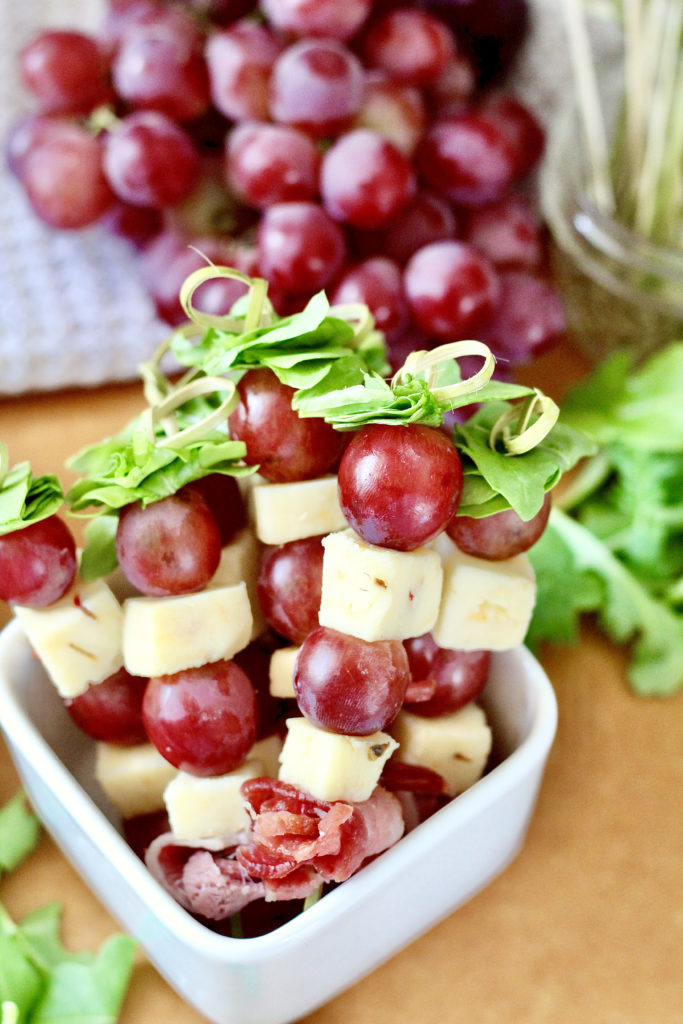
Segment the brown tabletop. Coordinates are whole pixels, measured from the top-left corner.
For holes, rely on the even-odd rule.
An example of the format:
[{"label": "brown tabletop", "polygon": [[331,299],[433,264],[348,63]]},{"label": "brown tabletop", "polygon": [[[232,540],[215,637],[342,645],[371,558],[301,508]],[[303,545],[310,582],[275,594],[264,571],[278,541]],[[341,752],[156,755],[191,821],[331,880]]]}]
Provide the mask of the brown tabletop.
[{"label": "brown tabletop", "polygon": [[[636,698],[626,687],[624,652],[614,648],[587,623],[577,648],[548,647],[541,659],[555,687],[559,704],[558,733],[525,846],[510,868],[474,899],[381,968],[305,1020],[305,1024],[580,1024],[683,1024],[683,693],[666,700]],[[78,447],[116,431],[140,408],[138,385],[24,397],[0,402],[0,437],[8,444],[13,462],[29,459],[36,473],[62,472],[64,459]],[[70,948],[93,948],[118,928],[46,835],[34,855],[0,883],[0,898],[15,917],[56,898],[64,903],[64,940]],[[139,954],[120,1024],[141,1024],[159,1018],[167,1024],[200,1024],[205,1019],[189,1008]],[[585,367],[571,351],[562,349],[541,359],[526,376],[556,397]],[[0,804],[14,794],[19,782],[5,746],[0,741]],[[0,625],[9,618],[5,607],[0,608]]]}]

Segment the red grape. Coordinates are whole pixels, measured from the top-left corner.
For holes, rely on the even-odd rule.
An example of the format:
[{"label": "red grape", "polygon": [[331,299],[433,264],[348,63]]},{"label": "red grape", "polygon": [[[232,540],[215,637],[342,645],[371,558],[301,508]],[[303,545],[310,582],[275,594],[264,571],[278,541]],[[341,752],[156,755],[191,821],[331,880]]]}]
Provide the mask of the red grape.
[{"label": "red grape", "polygon": [[531,268],[539,264],[542,257],[541,221],[528,202],[513,194],[506,194],[501,200],[489,206],[469,211],[462,238],[479,250],[498,268],[524,267]]},{"label": "red grape", "polygon": [[117,95],[135,109],[155,110],[174,120],[187,121],[199,117],[207,111],[210,102],[209,79],[203,52],[203,38],[191,16],[178,9],[172,9],[151,20],[130,25],[124,33],[112,64],[112,76]]},{"label": "red grape", "polygon": [[551,507],[550,495],[546,494],[541,508],[537,514],[526,522],[512,508],[487,516],[479,518],[456,515],[447,527],[448,534],[460,550],[475,557],[491,560],[504,560],[526,551],[539,539],[546,527]]},{"label": "red grape", "polygon": [[406,702],[407,710],[426,717],[434,717],[456,711],[477,697],[486,683],[490,664],[490,651],[462,651],[442,648],[437,645],[431,634],[426,634],[420,637],[404,641],[412,676],[415,681],[432,679],[436,685],[433,695],[427,700],[410,704]]},{"label": "red grape", "polygon": [[512,151],[515,167],[515,176],[520,177],[529,173],[538,163],[543,153],[545,145],[545,132],[533,113],[515,97],[498,92],[494,92],[485,97],[478,108],[480,114],[507,139]]},{"label": "red grape", "polygon": [[447,341],[476,336],[491,318],[498,302],[500,287],[498,277],[488,260],[472,246],[461,242],[448,240],[427,245],[413,254],[404,271],[404,287],[413,318],[425,332]]},{"label": "red grape", "polygon": [[96,106],[109,100],[111,91],[108,78],[108,66],[100,47],[95,39],[79,31],[53,30],[42,30],[20,51],[19,66],[23,86],[38,100],[41,112],[52,113],[88,113]]},{"label": "red grape", "polygon": [[395,640],[368,642],[326,627],[318,627],[304,640],[295,663],[294,686],[299,706],[305,717],[315,725],[334,732],[351,735],[366,735],[389,726],[400,709],[410,677],[407,655],[401,642]]},{"label": "red grape", "polygon": [[205,501],[216,521],[219,531],[222,545],[225,546],[233,540],[237,532],[247,524],[247,515],[244,500],[236,479],[232,476],[220,473],[214,473],[200,479],[187,486],[199,492]]},{"label": "red grape", "polygon": [[244,202],[257,208],[264,209],[281,202],[314,199],[318,193],[319,152],[313,140],[302,132],[289,126],[254,122],[237,125],[226,137],[226,179],[229,187]]},{"label": "red grape", "polygon": [[511,186],[518,175],[514,149],[507,137],[497,125],[476,111],[467,111],[459,115],[439,120],[433,123],[426,133],[420,145],[417,156],[419,170],[429,187],[444,194],[455,203],[469,207],[483,206],[501,198]]},{"label": "red grape", "polygon": [[74,579],[77,565],[74,538],[65,523],[56,514],[0,536],[0,600],[36,608],[47,606],[58,600],[70,587]]},{"label": "red grape", "polygon": [[389,11],[377,19],[367,33],[363,42],[363,53],[368,65],[382,69],[399,81],[421,86],[427,85],[437,80],[451,57],[454,49],[453,37],[445,24],[425,11],[405,7]]},{"label": "red grape", "polygon": [[141,744],[148,740],[142,717],[142,703],[148,679],[130,675],[123,667],[103,681],[89,686],[85,692],[76,697],[64,699],[65,706],[76,725],[85,733],[95,740],[125,746]]},{"label": "red grape", "polygon": [[175,494],[144,507],[139,503],[128,505],[121,510],[116,536],[116,550],[121,568],[131,583],[145,595],[162,596],[192,592],[203,588],[215,573],[220,559],[221,543],[218,526],[206,503],[196,489],[185,488]]},{"label": "red grape", "polygon": [[290,404],[295,390],[280,382],[272,371],[266,368],[249,370],[238,383],[239,403],[228,419],[231,437],[245,443],[247,450],[245,462],[250,465],[258,465],[260,474],[271,482],[285,482],[314,478],[331,470],[339,458],[345,441],[343,436],[321,418],[300,418]]},{"label": "red grape", "polygon": [[335,304],[350,303],[362,303],[368,307],[374,318],[377,329],[383,332],[389,341],[406,327],[408,322],[408,311],[405,296],[403,292],[401,271],[397,263],[385,257],[375,256],[350,267],[339,280],[332,295],[331,302]]},{"label": "red grape", "polygon": [[190,137],[182,128],[163,114],[152,110],[127,114],[106,138],[104,153],[104,169],[110,185],[120,198],[133,205],[162,208],[174,205],[186,197],[196,183],[200,170],[199,156]]},{"label": "red grape", "polygon": [[331,39],[305,39],[294,43],[285,49],[274,64],[270,81],[270,112],[273,120],[301,128],[316,136],[335,134],[344,128],[360,108],[363,90],[363,71],[361,63],[343,44]]},{"label": "red grape", "polygon": [[230,772],[244,760],[256,738],[256,703],[254,689],[246,674],[233,661],[224,660],[150,679],[143,701],[143,718],[147,734],[164,758],[181,770],[199,776],[216,776]]},{"label": "red grape", "polygon": [[456,235],[457,222],[455,215],[449,203],[442,197],[426,192],[420,192],[397,215],[386,228],[382,240],[382,250],[391,258],[403,264],[418,250],[435,242],[451,239]]},{"label": "red grape", "polygon": [[471,60],[463,53],[456,51],[439,76],[429,87],[429,101],[437,120],[462,113],[471,100],[476,88],[476,75]]},{"label": "red grape", "polygon": [[291,294],[310,294],[326,286],[341,268],[346,255],[346,243],[343,231],[318,204],[310,202],[277,203],[263,212],[258,231],[258,241],[261,272],[275,288]]},{"label": "red grape", "polygon": [[480,337],[492,350],[497,357],[507,360],[514,365],[524,364],[553,346],[566,328],[566,319],[563,304],[556,290],[544,280],[522,270],[511,271],[500,274],[501,291],[497,308],[493,316],[480,333]]},{"label": "red grape", "polygon": [[52,125],[22,157],[19,170],[20,179],[30,203],[38,217],[52,227],[65,230],[79,229],[95,223],[113,205],[116,197],[104,174],[102,146],[100,139],[95,137],[77,123],[62,121]]},{"label": "red grape", "polygon": [[205,51],[213,103],[226,117],[235,120],[245,119],[266,120],[269,112],[268,85],[273,65],[283,46],[265,25],[246,20],[236,22],[224,30],[213,33],[209,38]]},{"label": "red grape", "polygon": [[446,434],[434,428],[421,425],[393,425],[371,424],[358,431],[347,444],[339,466],[338,482],[341,507],[350,526],[368,543],[405,551],[414,549],[432,539],[448,525],[456,511],[462,494],[463,476],[459,454]]},{"label": "red grape", "polygon": [[309,633],[318,626],[318,617],[321,596],[323,549],[321,537],[311,537],[266,549],[263,554],[258,581],[258,596],[262,611],[270,626],[279,634],[294,644],[301,644]]},{"label": "red grape", "polygon": [[345,41],[356,33],[372,10],[372,0],[261,0],[260,7],[271,25],[280,32],[301,36],[322,36]]},{"label": "red grape", "polygon": [[162,230],[162,213],[157,209],[131,205],[119,200],[108,210],[103,219],[103,223],[111,233],[126,239],[137,248],[142,248]]},{"label": "red grape", "polygon": [[425,106],[420,92],[416,87],[405,85],[390,78],[381,72],[371,72],[366,75],[362,101],[353,123],[353,127],[370,129],[384,136],[402,152],[408,156],[412,155],[422,134],[426,118]]},{"label": "red grape", "polygon": [[73,123],[67,118],[54,115],[32,113],[24,116],[11,127],[6,139],[6,156],[9,169],[16,177],[21,178],[23,164],[25,159],[35,147],[52,137],[59,138],[60,133],[65,126],[69,126]]},{"label": "red grape", "polygon": [[385,225],[405,206],[415,191],[415,175],[408,158],[382,135],[367,129],[355,129],[338,138],[325,154],[321,165],[320,188],[325,208],[334,219],[361,228],[377,228]]}]

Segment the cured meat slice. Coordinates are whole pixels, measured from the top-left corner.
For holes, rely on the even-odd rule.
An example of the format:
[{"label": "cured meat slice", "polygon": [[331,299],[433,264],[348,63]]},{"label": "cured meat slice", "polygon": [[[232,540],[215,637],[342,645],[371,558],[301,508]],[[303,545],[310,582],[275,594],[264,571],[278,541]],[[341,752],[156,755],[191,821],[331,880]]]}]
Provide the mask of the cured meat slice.
[{"label": "cured meat slice", "polygon": [[330,802],[315,799],[281,780],[259,778],[243,783],[242,792],[253,816],[253,841],[237,849],[236,857],[253,878],[282,879],[297,867],[305,864],[315,869],[321,880],[339,882],[346,880],[367,860],[394,844],[404,832],[404,826],[400,803],[396,798],[381,787],[377,787],[371,797],[362,803]]}]

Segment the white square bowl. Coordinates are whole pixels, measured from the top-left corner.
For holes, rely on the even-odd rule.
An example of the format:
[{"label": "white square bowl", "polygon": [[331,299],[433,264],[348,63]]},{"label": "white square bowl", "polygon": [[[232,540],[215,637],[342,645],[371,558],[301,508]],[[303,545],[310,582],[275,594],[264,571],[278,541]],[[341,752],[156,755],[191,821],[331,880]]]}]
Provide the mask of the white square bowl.
[{"label": "white square bowl", "polygon": [[61,849],[122,927],[137,938],[154,965],[181,997],[216,1024],[288,1024],[333,998],[444,918],[496,877],[518,853],[524,840],[556,728],[557,707],[552,686],[538,663],[524,647],[493,656],[491,677],[481,698],[494,733],[494,765],[481,780],[312,907],[269,934],[242,940],[218,935],[192,918],[159,886],[120,835],[118,823],[92,778],[94,744],[74,727],[15,620],[0,635],[0,722],[22,781],[35,808]]}]

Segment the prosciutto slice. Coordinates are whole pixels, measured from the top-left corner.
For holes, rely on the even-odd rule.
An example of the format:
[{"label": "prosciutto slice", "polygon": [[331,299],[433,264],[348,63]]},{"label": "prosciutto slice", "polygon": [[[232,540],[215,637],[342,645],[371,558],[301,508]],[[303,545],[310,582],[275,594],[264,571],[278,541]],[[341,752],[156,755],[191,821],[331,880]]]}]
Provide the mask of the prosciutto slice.
[{"label": "prosciutto slice", "polygon": [[268,778],[259,778],[243,783],[242,791],[253,819],[252,842],[238,848],[236,858],[251,876],[265,880],[285,879],[303,865],[312,868],[322,881],[343,882],[367,860],[393,845],[403,835],[404,823],[399,800],[381,787],[377,787],[369,799],[361,803],[329,802],[316,799],[285,782]]}]

